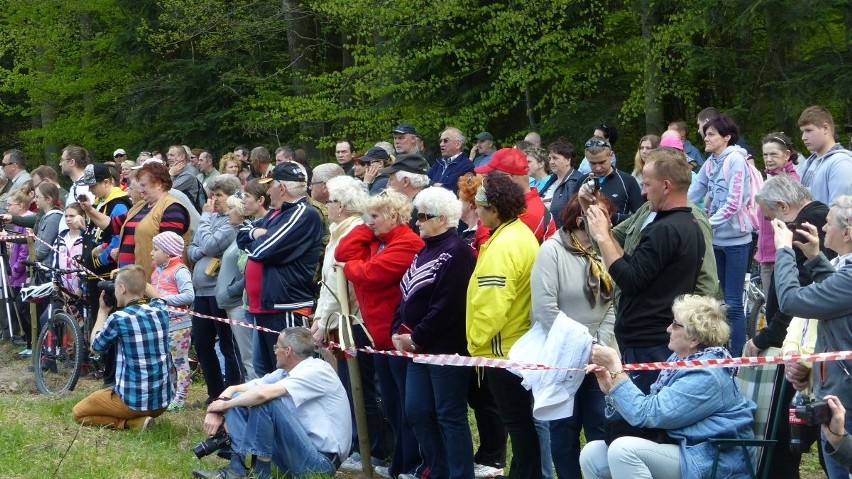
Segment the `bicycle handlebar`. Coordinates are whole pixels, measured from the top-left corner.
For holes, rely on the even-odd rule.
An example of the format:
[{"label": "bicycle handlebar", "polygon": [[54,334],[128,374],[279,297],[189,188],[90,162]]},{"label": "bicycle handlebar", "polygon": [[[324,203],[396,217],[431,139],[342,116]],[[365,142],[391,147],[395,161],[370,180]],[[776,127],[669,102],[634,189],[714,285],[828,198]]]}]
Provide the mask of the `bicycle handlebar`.
[{"label": "bicycle handlebar", "polygon": [[85,274],[89,273],[84,269],[74,268],[65,269],[59,268],[54,268],[43,264],[39,262],[35,262],[27,260],[23,262],[27,266],[36,268],[45,271],[53,273],[64,274]]}]

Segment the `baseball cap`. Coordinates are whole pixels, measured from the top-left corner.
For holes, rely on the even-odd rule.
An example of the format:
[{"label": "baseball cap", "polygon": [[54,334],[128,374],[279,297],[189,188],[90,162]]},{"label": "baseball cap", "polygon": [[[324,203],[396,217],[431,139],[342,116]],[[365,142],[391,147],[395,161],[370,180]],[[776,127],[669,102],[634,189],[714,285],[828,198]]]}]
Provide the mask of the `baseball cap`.
[{"label": "baseball cap", "polygon": [[264,184],[274,180],[283,181],[306,182],[306,176],[298,164],[290,162],[286,162],[276,165],[270,176],[259,179],[258,182]]},{"label": "baseball cap", "polygon": [[412,134],[417,135],[415,127],[410,124],[404,123],[396,126],[392,131],[392,133],[399,134]]},{"label": "baseball cap", "polygon": [[380,147],[373,146],[366,153],[362,155],[359,159],[360,162],[365,163],[376,160],[386,161],[390,158],[386,150]]},{"label": "baseball cap", "polygon": [[475,136],[475,139],[481,141],[494,141],[494,139],[493,135],[488,132],[481,132]]},{"label": "baseball cap", "polygon": [[400,156],[393,164],[383,169],[381,172],[389,175],[398,171],[404,171],[416,174],[426,175],[429,167],[428,161],[422,156],[418,154],[406,154]]},{"label": "baseball cap", "polygon": [[117,156],[126,156],[126,153],[124,149],[119,149],[121,148],[114,150],[113,156],[114,158]]},{"label": "baseball cap", "polygon": [[84,170],[83,177],[80,179],[83,184],[91,186],[99,182],[112,177],[109,167],[107,165],[100,163],[96,163],[87,165]]},{"label": "baseball cap", "polygon": [[524,175],[528,174],[529,168],[526,155],[520,150],[513,148],[502,148],[494,153],[490,159],[489,162],[475,169],[476,174],[484,174],[493,171],[500,171],[512,175]]}]

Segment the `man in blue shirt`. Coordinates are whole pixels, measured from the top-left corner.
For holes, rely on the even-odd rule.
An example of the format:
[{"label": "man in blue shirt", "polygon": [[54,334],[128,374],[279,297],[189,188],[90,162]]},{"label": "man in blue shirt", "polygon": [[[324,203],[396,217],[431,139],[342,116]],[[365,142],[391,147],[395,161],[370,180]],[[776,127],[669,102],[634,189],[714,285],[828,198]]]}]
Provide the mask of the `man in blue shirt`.
[{"label": "man in blue shirt", "polygon": [[74,420],[84,425],[108,426],[117,429],[137,429],[144,430],[150,427],[154,418],[162,414],[175,394],[169,375],[172,365],[172,360],[169,350],[169,319],[164,301],[157,299],[148,302],[143,298],[147,283],[143,267],[134,264],[121,268],[115,278],[115,296],[120,309],[107,316],[108,309],[102,294],[98,318],[92,330],[92,351],[105,352],[113,342],[117,344],[116,381],[114,386],[96,391],[75,405],[72,411]]}]

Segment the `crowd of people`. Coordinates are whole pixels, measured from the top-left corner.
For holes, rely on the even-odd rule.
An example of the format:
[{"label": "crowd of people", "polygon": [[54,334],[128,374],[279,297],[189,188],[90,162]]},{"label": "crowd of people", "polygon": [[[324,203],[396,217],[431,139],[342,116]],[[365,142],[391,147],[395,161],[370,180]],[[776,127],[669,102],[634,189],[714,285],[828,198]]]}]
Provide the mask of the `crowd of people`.
[{"label": "crowd of people", "polygon": [[[350,139],[335,143],[335,161],[311,166],[302,150],[237,147],[217,161],[210,151],[174,145],[163,153],[142,151],[134,162],[119,148],[110,162],[94,163],[85,149],[71,144],[62,151],[61,172],[73,182],[66,193],[49,165],[27,172],[25,155],[17,149],[4,152],[3,220],[10,235],[32,230],[38,240],[34,259],[59,268],[80,262],[92,275],[62,281],[91,304],[92,349],[105,355],[104,388],[75,405],[72,417],[82,424],[146,430],[157,416],[187,408],[190,344],[194,345],[206,386],[204,431],[211,437],[229,433],[230,464],[216,471],[193,470],[196,478],[270,477],[271,465],[294,475],[373,467],[379,476],[396,478],[551,477],[708,477],[712,464],[711,438],[752,438],[755,404],[739,392],[733,368],[625,372],[622,364],[766,354],[786,340],[793,315],[819,320],[812,351],[820,352],[852,349],[852,302],[852,153],[835,142],[833,118],[824,107],[809,107],[797,121],[809,155],[803,161],[786,133],[770,132],[760,140],[766,178],[755,166],[753,153],[731,118],[710,107],[698,113],[697,124],[706,157],[687,138],[686,122],[673,121],[666,132],[641,137],[630,173],[620,170],[612,147],[619,137],[614,127],[600,124],[580,150],[562,137],[543,147],[539,133],[500,149],[489,132],[478,133],[472,146],[458,127],[442,131],[434,154],[411,123],[391,129],[392,139],[357,150]],[[784,375],[795,389],[828,402],[838,419],[826,425],[820,441],[829,478],[848,477],[848,420],[841,414],[852,405],[849,360],[785,366]],[[437,366],[394,355],[358,353],[370,458],[359,456],[352,383],[344,356],[323,351],[337,340],[347,311],[355,345],[376,350],[526,360],[562,367],[560,371],[521,373],[507,369]],[[752,261],[758,263],[767,297],[767,326],[751,338],[747,334],[742,291]],[[46,281],[21,267],[27,247],[10,240],[10,287]],[[718,477],[746,477],[745,463],[738,448],[721,451]],[[18,304],[23,359],[33,354],[28,309]],[[791,478],[802,456],[780,452],[769,466]],[[95,284],[114,275],[117,309],[106,304]],[[212,321],[209,316],[247,322],[280,334]],[[471,407],[480,441],[475,449],[467,413]]]}]

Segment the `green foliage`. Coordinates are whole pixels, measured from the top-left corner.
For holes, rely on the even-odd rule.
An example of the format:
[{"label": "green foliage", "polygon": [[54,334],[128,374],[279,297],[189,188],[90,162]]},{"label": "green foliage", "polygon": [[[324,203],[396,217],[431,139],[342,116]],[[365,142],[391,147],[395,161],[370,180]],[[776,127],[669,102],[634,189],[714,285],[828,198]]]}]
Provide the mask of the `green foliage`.
[{"label": "green foliage", "polygon": [[[239,143],[289,144],[327,152],[339,137],[352,137],[360,148],[388,138],[392,124],[410,121],[432,141],[446,125],[455,125],[469,134],[488,129],[506,144],[537,128],[549,140],[561,135],[581,144],[597,123],[616,124],[624,140],[615,146],[620,156],[631,157],[638,137],[675,119],[691,120],[699,109],[712,105],[733,114],[753,143],[766,131],[783,130],[795,136],[797,114],[808,104],[824,104],[834,112],[838,124],[852,122],[848,85],[852,79],[852,6],[848,1],[796,2],[789,0],[535,0],[502,2],[465,0],[395,2],[355,0],[85,0],[77,2],[0,0],[0,115],[0,141],[25,149],[33,158],[51,157],[66,143],[81,143],[103,159],[117,146],[131,150],[158,149],[180,142],[222,151]],[[653,117],[653,108],[662,112],[663,124]]]}]

